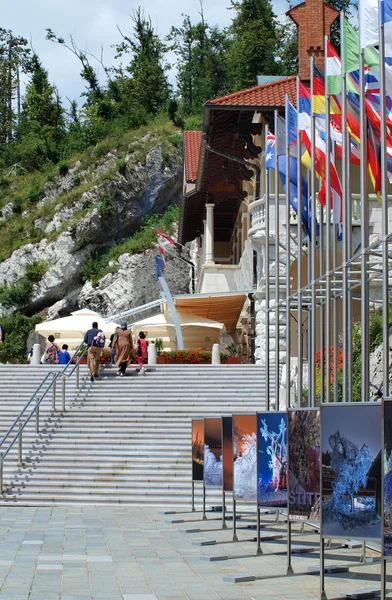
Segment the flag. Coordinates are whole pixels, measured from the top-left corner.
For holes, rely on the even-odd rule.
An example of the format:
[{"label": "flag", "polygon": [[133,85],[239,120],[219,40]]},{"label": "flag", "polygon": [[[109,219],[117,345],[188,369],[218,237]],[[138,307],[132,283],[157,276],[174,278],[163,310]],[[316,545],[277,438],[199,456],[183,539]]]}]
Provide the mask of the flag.
[{"label": "flag", "polygon": [[[341,74],[342,70],[340,58],[331,43],[327,39],[327,50],[326,73],[326,92],[331,95],[341,94]],[[350,78],[346,78],[346,87],[347,91],[355,91],[355,86]]]},{"label": "flag", "polygon": [[392,64],[392,0],[381,0],[381,22],[384,26],[384,33],[385,55],[385,61],[388,65]]},{"label": "flag", "polygon": [[290,147],[297,144],[297,134],[298,118],[297,111],[293,105],[288,101],[286,108],[286,117],[288,125],[288,144]]},{"label": "flag", "polygon": [[379,201],[381,200],[381,180],[380,157],[380,141],[376,135],[372,126],[368,121],[367,132],[367,144],[368,166],[369,177],[370,177],[375,193]]},{"label": "flag", "polygon": [[163,247],[159,246],[158,245],[158,250],[163,261],[163,269],[167,268],[166,267],[165,252]]},{"label": "flag", "polygon": [[157,256],[155,257],[156,267],[156,281],[158,281],[161,276],[162,276],[164,268],[164,261],[161,256]]},{"label": "flag", "polygon": [[378,0],[361,0],[359,4],[359,14],[360,36],[360,42],[361,48],[365,48],[369,46],[375,46],[379,44],[378,10]]},{"label": "flag", "polygon": [[157,235],[158,235],[162,237],[167,240],[170,244],[175,245],[176,243],[171,237],[166,234],[161,232],[155,228],[153,228]]},{"label": "flag", "polygon": [[[295,212],[298,214],[298,201],[297,168],[297,161],[295,157],[289,156],[289,182],[290,204]],[[305,178],[301,176],[302,221],[308,235],[311,236],[311,227],[310,218],[308,212],[308,187]],[[276,140],[273,134],[267,130],[266,168],[275,170],[275,162]],[[278,154],[278,170],[284,191],[287,193],[286,154]]]}]

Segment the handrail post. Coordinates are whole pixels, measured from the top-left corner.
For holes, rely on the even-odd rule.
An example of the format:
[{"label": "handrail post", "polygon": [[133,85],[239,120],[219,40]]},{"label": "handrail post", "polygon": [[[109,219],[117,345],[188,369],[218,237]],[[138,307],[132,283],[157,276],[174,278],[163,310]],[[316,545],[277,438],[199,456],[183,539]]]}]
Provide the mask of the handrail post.
[{"label": "handrail post", "polygon": [[40,397],[38,397],[36,403],[36,433],[39,434],[40,424]]},{"label": "handrail post", "polygon": [[65,409],[66,393],[66,376],[63,376],[62,379],[62,410],[64,413]]},{"label": "handrail post", "polygon": [[20,420],[19,425],[20,432],[18,440],[18,466],[23,466],[23,432],[22,430],[23,424]]},{"label": "handrail post", "polygon": [[4,496],[3,495],[3,468],[4,462],[3,464],[2,455],[3,455],[1,452],[0,459],[0,497]]},{"label": "handrail post", "polygon": [[[52,389],[52,409],[55,410],[56,410],[56,379],[54,379],[54,383]],[[54,378],[57,376],[53,373]]]}]

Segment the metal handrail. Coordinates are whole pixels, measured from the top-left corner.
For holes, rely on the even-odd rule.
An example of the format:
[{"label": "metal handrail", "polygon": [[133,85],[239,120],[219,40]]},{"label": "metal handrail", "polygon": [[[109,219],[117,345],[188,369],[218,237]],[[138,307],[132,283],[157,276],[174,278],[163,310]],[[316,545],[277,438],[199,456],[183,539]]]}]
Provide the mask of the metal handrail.
[{"label": "metal handrail", "polygon": [[[45,376],[12,424],[7,432],[0,441],[0,497],[3,495],[3,481],[4,461],[17,441],[19,441],[19,465],[23,465],[23,431],[30,421],[34,414],[36,415],[36,433],[39,434],[39,409],[42,402],[52,388],[53,393],[52,400],[52,409],[56,410],[56,382],[60,377],[62,380],[62,411],[65,411],[65,404],[66,378],[70,378],[77,369],[76,380],[77,390],[80,386],[79,371],[80,362],[88,349],[86,347],[71,370],[68,374],[67,370],[79,352],[84,343],[83,341],[76,350],[69,361],[62,370],[56,373],[51,371]],[[42,395],[35,404],[33,408],[23,422],[21,420],[29,407],[32,403],[50,377],[53,378]],[[1,451],[2,447],[18,425],[18,430],[10,443],[4,452]]]}]

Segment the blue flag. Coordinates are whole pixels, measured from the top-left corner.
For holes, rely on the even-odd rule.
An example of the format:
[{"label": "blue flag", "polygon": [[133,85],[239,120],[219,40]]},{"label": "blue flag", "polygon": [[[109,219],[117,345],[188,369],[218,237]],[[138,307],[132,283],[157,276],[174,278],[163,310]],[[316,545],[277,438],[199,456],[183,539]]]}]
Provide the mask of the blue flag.
[{"label": "blue flag", "polygon": [[162,275],[165,265],[165,263],[162,257],[161,256],[157,256],[155,257],[156,267],[156,281],[160,280],[159,279]]},{"label": "blue flag", "polygon": [[[298,214],[298,197],[297,174],[297,160],[294,156],[290,156],[289,170],[290,190],[290,204],[295,212]],[[309,237],[311,236],[311,214],[309,214],[308,205],[308,186],[305,178],[301,175],[302,222]],[[275,169],[275,136],[267,130],[266,168],[271,169]],[[282,154],[278,156],[278,170],[284,191],[286,192],[286,154]]]}]

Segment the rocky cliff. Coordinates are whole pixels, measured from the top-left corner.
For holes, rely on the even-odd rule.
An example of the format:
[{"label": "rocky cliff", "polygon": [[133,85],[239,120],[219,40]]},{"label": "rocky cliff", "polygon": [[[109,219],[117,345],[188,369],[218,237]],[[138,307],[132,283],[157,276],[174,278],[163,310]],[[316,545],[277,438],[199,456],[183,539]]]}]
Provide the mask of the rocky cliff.
[{"label": "rocky cliff", "polygon": [[[128,144],[125,150],[114,147],[92,152],[93,161],[86,160],[86,156],[77,159],[61,174],[51,175],[42,187],[41,197],[32,206],[28,205],[19,215],[15,210],[15,192],[18,182],[17,176],[10,187],[9,196],[3,194],[0,220],[5,228],[13,218],[16,223],[31,223],[33,241],[19,241],[18,246],[0,265],[0,283],[2,291],[12,289],[25,279],[29,268],[35,265],[44,265],[42,274],[33,281],[28,300],[24,296],[17,306],[4,301],[0,302],[0,314],[6,315],[20,308],[28,314],[44,310],[50,319],[81,307],[88,307],[99,311],[105,316],[131,308],[159,297],[159,287],[155,280],[155,250],[143,248],[143,252],[119,252],[114,260],[109,261],[102,278],[89,280],[85,266],[91,256],[104,256],[133,236],[148,215],[163,214],[168,207],[178,204],[181,195],[182,177],[181,135],[168,125],[165,131],[145,133]],[[189,265],[181,258],[186,258],[187,251],[182,257],[167,244],[167,279],[173,293],[186,292],[189,287]]]}]

